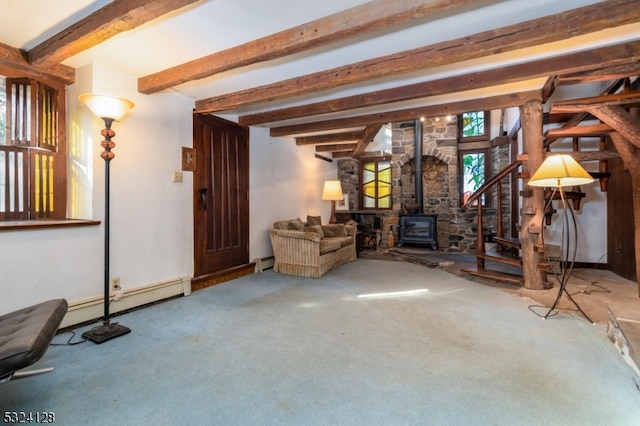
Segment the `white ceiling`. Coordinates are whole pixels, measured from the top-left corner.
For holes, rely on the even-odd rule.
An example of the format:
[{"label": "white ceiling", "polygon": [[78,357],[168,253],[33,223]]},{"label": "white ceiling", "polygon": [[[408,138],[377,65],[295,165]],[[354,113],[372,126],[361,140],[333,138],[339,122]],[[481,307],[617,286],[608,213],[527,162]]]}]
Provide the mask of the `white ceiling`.
[{"label": "white ceiling", "polygon": [[[136,77],[141,77],[231,47],[365,3],[367,0],[332,0],[312,1],[290,0],[203,0],[119,35],[62,62],[74,68],[96,61]],[[444,13],[429,21],[423,20],[399,27],[391,28],[334,45],[230,71],[205,79],[182,84],[171,89],[197,100],[271,83],[367,59],[378,57],[525,21],[599,2],[595,0],[512,0],[506,1],[481,0],[451,16]],[[294,99],[247,107],[226,112],[231,115],[252,113],[277,105],[281,107],[330,99],[485,69],[597,46],[602,46],[626,40],[640,39],[640,24],[623,27],[536,48],[524,49],[451,66],[428,69],[422,72],[381,79]],[[105,0],[70,0],[56,1],[34,0],[3,0],[0,22],[0,42],[26,50],[30,49],[71,24],[109,3]],[[420,99],[395,105],[377,106],[349,112],[353,114],[403,108],[414,105],[464,99],[470,93],[461,93],[435,99]],[[491,94],[542,86],[544,78],[491,89]],[[335,113],[334,117],[343,117],[346,113]]]}]

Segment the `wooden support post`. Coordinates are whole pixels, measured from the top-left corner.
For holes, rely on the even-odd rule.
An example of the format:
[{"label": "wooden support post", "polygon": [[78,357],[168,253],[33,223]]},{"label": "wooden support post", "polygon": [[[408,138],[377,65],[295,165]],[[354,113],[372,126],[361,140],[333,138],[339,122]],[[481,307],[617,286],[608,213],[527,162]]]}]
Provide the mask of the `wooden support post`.
[{"label": "wooden support post", "polygon": [[[579,210],[581,205],[581,202],[582,198],[574,198],[572,201],[574,210]],[[579,137],[573,137],[573,152],[578,152],[580,151],[579,146]],[[579,186],[574,186],[572,190],[572,192],[581,192],[581,190]]]},{"label": "wooden support post", "polygon": [[[607,192],[608,188],[609,177],[605,175],[609,172],[608,162],[605,158],[605,160],[599,160],[599,172],[604,174],[604,176],[599,178],[600,188],[602,192]],[[600,137],[599,148],[599,152],[603,152],[607,150],[606,141],[606,137]]]},{"label": "wooden support post", "polygon": [[618,133],[613,133],[611,136],[612,141],[623,159],[624,166],[629,172],[631,178],[633,198],[634,225],[635,245],[636,273],[638,284],[638,293],[640,298],[640,160],[640,149]]},{"label": "wooden support post", "polygon": [[[477,200],[477,222],[476,245],[476,253],[485,255],[485,245],[483,229],[482,197]],[[484,270],[485,264],[484,257],[476,256],[477,260],[477,264],[478,270]]]},{"label": "wooden support post", "polygon": [[[522,255],[524,287],[528,289],[541,290],[545,288],[546,274],[537,267],[541,263],[542,255],[536,251],[536,247],[540,242],[539,235],[530,231],[540,228],[543,218],[544,197],[543,188],[535,188],[526,186],[531,190],[529,197],[523,199],[523,210],[536,211],[535,215],[522,215],[521,220],[521,231],[520,235]],[[523,150],[528,156],[524,168],[531,176],[542,163],[544,159],[543,120],[542,102],[538,101],[532,101],[520,106],[520,120],[522,124],[523,138]]]}]

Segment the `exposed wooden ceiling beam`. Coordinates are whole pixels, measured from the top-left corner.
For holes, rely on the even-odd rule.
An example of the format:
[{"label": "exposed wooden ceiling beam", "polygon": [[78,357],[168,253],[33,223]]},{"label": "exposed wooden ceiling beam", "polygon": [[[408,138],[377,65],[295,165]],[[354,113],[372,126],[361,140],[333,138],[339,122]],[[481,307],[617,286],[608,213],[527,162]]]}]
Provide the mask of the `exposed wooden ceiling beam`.
[{"label": "exposed wooden ceiling beam", "polygon": [[558,75],[592,69],[595,63],[599,66],[640,62],[640,41],[627,43],[570,54],[563,56],[531,61],[519,64],[457,76],[367,93],[321,102],[246,115],[239,117],[239,124],[245,126],[269,123],[339,111],[344,111],[369,106],[377,105],[451,93],[453,91],[463,91],[487,87],[554,75]]},{"label": "exposed wooden ceiling beam", "polygon": [[467,4],[474,0],[420,0],[400,1],[377,0],[313,21],[231,48],[140,78],[138,82],[138,89],[141,93],[152,94],[188,81],[200,79],[233,69],[286,56],[333,43],[391,26],[422,18]]},{"label": "exposed wooden ceiling beam", "polygon": [[376,135],[380,130],[383,124],[381,122],[376,124],[368,125],[363,133],[362,139],[358,141],[356,148],[351,155],[356,156],[360,155],[364,153],[366,148],[373,140]]},{"label": "exposed wooden ceiling beam", "polygon": [[319,145],[315,147],[316,152],[333,152],[352,151],[357,148],[358,143],[346,143],[342,144]]},{"label": "exposed wooden ceiling beam", "polygon": [[296,138],[296,145],[300,146],[303,145],[313,145],[326,143],[347,142],[355,141],[359,140],[362,136],[362,131],[351,131],[353,132],[332,133],[319,135],[299,137]]},{"label": "exposed wooden ceiling beam", "polygon": [[640,91],[633,91],[616,94],[611,94],[593,97],[554,102],[550,110],[551,114],[560,113],[568,113],[591,112],[595,108],[599,108],[608,106],[631,107],[640,106]]},{"label": "exposed wooden ceiling beam", "polygon": [[351,158],[352,156],[350,152],[337,152],[333,154],[332,155],[334,159],[347,158]]},{"label": "exposed wooden ceiling beam", "polygon": [[611,127],[605,124],[596,124],[594,125],[588,125],[565,127],[548,130],[545,134],[545,138],[553,138],[578,137],[599,137],[609,135],[613,130]]},{"label": "exposed wooden ceiling beam", "polygon": [[[587,161],[594,161],[607,160],[611,159],[620,158],[620,155],[615,151],[569,151],[567,152],[562,152],[562,153],[570,156],[576,160],[580,162]],[[559,152],[546,152],[545,156],[550,156],[557,155]]]},{"label": "exposed wooden ceiling beam", "polygon": [[527,91],[450,103],[420,107],[383,113],[378,113],[339,119],[326,120],[310,123],[270,128],[270,137],[287,136],[311,132],[319,132],[351,127],[383,123],[411,121],[421,117],[433,117],[459,114],[470,111],[499,109],[522,105],[533,100],[542,100],[541,92],[537,90]]},{"label": "exposed wooden ceiling beam", "polygon": [[24,76],[26,74],[45,79],[51,79],[59,82],[65,85],[73,84],[75,80],[75,70],[74,68],[59,64],[45,67],[41,67],[33,66],[27,62],[26,56],[26,52],[6,44],[0,43],[0,74],[6,76],[10,77],[17,73],[16,75]]},{"label": "exposed wooden ceiling beam", "polygon": [[369,80],[441,66],[566,39],[572,37],[640,21],[640,11],[635,0],[612,0],[607,2],[607,7],[596,4],[533,20],[415,49],[290,79],[267,85],[200,100],[196,102],[196,113],[206,113],[223,111],[258,102],[266,102],[330,89]]},{"label": "exposed wooden ceiling beam", "polygon": [[542,87],[543,103],[546,103],[555,91],[556,88],[558,84],[559,79],[557,75],[554,75],[550,76]]},{"label": "exposed wooden ceiling beam", "polygon": [[315,153],[315,158],[321,159],[321,160],[329,162],[333,162],[333,159],[323,156],[317,153]]},{"label": "exposed wooden ceiling beam", "polygon": [[[591,105],[588,111],[599,119],[613,128],[616,132],[630,143],[635,146],[636,149],[640,148],[640,123],[626,110],[620,106],[607,103],[602,103],[599,105]],[[628,157],[622,156],[623,160],[626,164],[630,160],[639,161],[637,156],[632,159]]]},{"label": "exposed wooden ceiling beam", "polygon": [[567,75],[566,74],[561,76],[559,84],[562,85],[581,84],[601,81],[605,81],[625,78],[640,75],[640,65],[637,59],[633,59],[622,64],[618,65],[599,64],[600,66],[594,69],[582,72],[578,72]]},{"label": "exposed wooden ceiling beam", "polygon": [[72,56],[97,45],[102,42],[120,33],[135,28],[171,11],[181,8],[198,0],[115,0],[105,6],[51,37],[35,47],[28,52],[28,62],[34,65],[46,65],[57,64]]},{"label": "exposed wooden ceiling beam", "polygon": [[[567,117],[568,113],[560,114],[553,114],[545,113],[543,121],[546,124],[559,122],[563,123],[561,129],[566,128],[571,128],[578,125],[583,121],[595,118],[586,112],[581,112],[576,114],[573,114]],[[614,93],[622,87],[622,80],[616,80],[609,85],[600,95],[609,95]],[[544,139],[544,146],[545,148],[560,138],[547,135]]]}]

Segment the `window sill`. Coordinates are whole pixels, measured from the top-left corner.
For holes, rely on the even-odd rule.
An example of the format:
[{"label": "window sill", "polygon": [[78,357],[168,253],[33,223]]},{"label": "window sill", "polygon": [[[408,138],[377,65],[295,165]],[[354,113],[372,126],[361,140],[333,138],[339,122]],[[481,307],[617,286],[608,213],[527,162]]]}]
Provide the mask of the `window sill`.
[{"label": "window sill", "polygon": [[31,230],[45,228],[70,227],[91,226],[96,226],[100,224],[100,221],[91,220],[69,219],[63,220],[43,220],[21,221],[12,221],[0,222],[0,231],[17,230]]},{"label": "window sill", "polygon": [[353,214],[380,214],[391,213],[393,209],[364,209],[360,210],[336,210],[336,214],[342,213]]}]

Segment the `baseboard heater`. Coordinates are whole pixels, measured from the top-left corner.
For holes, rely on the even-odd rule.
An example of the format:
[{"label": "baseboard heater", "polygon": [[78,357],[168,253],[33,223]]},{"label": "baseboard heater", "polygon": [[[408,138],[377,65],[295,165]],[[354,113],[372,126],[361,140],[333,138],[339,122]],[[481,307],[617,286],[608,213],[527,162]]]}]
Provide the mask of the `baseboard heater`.
[{"label": "baseboard heater", "polygon": [[258,258],[254,259],[255,267],[255,273],[262,272],[267,269],[273,268],[275,259],[274,260],[274,256],[268,256],[270,257]]},{"label": "baseboard heater", "polygon": [[[188,296],[191,292],[191,278],[187,277],[183,277],[177,279],[124,290],[121,298],[116,301],[113,300],[114,294],[111,295],[112,299],[110,307],[110,313],[113,314],[179,295],[183,295]],[[97,296],[92,298],[69,303],[68,311],[59,328],[63,328],[90,321],[100,319],[104,312],[104,300],[103,296]]]}]

